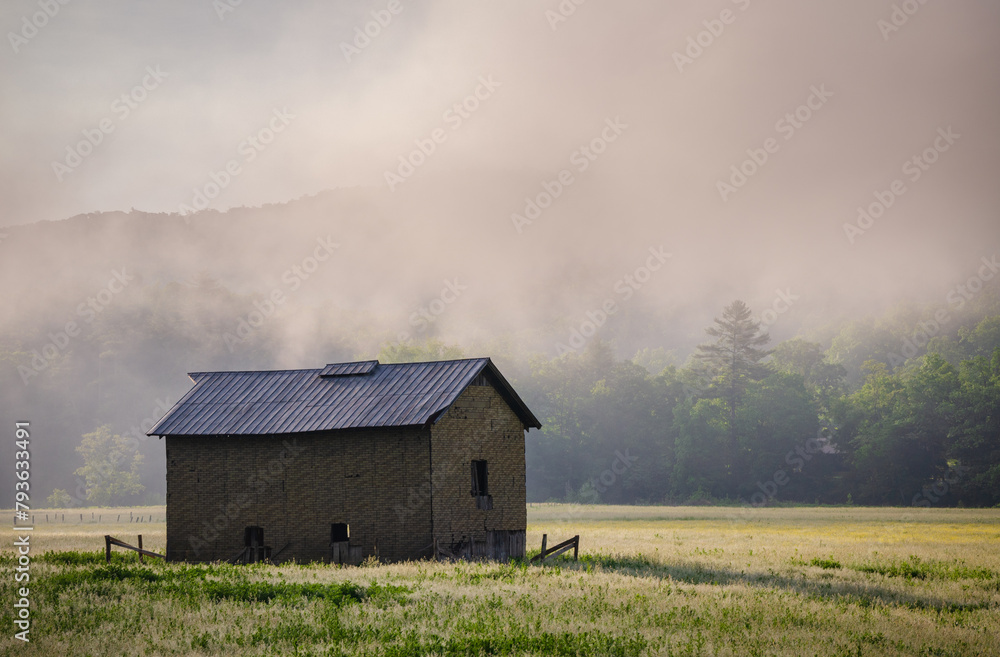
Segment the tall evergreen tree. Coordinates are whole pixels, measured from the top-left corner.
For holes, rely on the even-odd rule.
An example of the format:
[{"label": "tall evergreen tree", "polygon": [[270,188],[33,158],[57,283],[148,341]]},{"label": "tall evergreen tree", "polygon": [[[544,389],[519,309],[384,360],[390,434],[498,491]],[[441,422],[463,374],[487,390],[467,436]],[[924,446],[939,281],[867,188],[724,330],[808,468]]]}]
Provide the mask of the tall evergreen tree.
[{"label": "tall evergreen tree", "polygon": [[762,347],[770,341],[769,334],[760,330],[760,322],[753,319],[749,306],[742,301],[736,299],[724,309],[721,317],[714,319],[714,325],[706,329],[706,333],[716,341],[698,346],[696,356],[705,366],[714,379],[714,385],[724,399],[729,412],[731,440],[735,442],[736,412],[747,386],[750,381],[762,379],[768,370],[759,362],[771,353]]}]

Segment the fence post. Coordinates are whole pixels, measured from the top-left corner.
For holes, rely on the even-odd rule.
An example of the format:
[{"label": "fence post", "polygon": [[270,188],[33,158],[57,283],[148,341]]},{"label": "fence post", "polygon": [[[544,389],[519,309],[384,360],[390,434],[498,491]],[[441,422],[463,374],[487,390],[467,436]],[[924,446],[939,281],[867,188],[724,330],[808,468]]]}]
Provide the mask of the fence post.
[{"label": "fence post", "polygon": [[105,535],[106,547],[106,562],[110,565],[111,557],[111,535]]},{"label": "fence post", "polygon": [[[143,547],[142,535],[140,533],[138,536],[138,548],[141,550]],[[138,553],[140,563],[144,563],[143,555],[140,551],[140,553]]]},{"label": "fence post", "polygon": [[547,534],[543,534],[542,541],[540,557],[541,561],[545,562],[544,561],[546,553],[547,541]]},{"label": "fence post", "polygon": [[579,541],[580,537],[581,536],[577,535],[574,538],[574,561],[578,561]]}]

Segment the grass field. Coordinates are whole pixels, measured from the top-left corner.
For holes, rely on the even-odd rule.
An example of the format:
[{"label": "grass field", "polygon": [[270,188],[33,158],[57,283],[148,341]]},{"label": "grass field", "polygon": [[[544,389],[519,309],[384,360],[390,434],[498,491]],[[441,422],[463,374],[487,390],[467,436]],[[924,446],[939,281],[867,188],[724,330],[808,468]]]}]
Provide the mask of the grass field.
[{"label": "grass field", "polygon": [[[103,534],[131,542],[142,532],[145,548],[164,550],[163,507],[95,511],[100,520],[67,509],[65,521],[37,522],[32,538],[31,590],[32,626],[29,645],[14,639],[14,535],[5,528],[2,548],[2,655],[494,655],[1000,655],[1000,510],[829,508],[786,508],[745,511],[720,507],[631,507],[536,505],[529,508],[528,544],[537,550],[544,531],[551,543],[581,534],[580,562],[557,561],[543,567],[519,564],[415,563],[339,568],[315,564],[248,567],[137,562],[134,555],[117,552],[110,567],[103,563]],[[139,523],[115,519],[128,512],[153,519]]]}]

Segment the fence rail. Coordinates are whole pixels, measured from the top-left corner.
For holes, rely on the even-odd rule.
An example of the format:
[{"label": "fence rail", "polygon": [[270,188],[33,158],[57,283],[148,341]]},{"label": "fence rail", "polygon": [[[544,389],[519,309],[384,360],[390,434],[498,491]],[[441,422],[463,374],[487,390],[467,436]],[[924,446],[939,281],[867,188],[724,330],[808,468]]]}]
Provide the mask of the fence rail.
[{"label": "fence rail", "polygon": [[165,555],[142,549],[142,536],[138,534],[138,547],[126,543],[109,535],[105,535],[106,549],[106,560],[109,564],[111,560],[111,549],[113,545],[138,552],[140,563],[143,559],[143,555],[149,556],[157,558],[165,559]]},{"label": "fence rail", "polygon": [[544,563],[545,559],[557,556],[566,552],[572,548],[574,561],[578,561],[579,543],[580,536],[578,535],[550,548],[547,548],[547,534],[543,534],[542,541],[541,552],[537,555],[531,558],[530,562],[533,563],[537,561]]},{"label": "fence rail", "polygon": [[[151,514],[134,515],[131,511],[122,521],[124,514],[103,513],[99,514],[91,512],[91,518],[86,518],[86,513],[70,513],[68,521],[65,513],[50,513],[32,514],[30,518],[32,527],[38,522],[53,523],[77,523],[81,524],[94,523],[140,523],[165,522],[163,515],[158,517]],[[18,518],[16,514],[12,516],[14,524],[26,522],[24,518]],[[109,521],[103,521],[103,515],[109,515]]]}]

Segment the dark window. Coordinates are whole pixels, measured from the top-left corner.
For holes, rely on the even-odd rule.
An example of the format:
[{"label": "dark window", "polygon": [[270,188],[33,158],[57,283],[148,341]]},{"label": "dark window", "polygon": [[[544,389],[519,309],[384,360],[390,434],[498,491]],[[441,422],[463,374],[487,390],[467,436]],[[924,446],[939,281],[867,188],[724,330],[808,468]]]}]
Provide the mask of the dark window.
[{"label": "dark window", "polygon": [[472,474],[472,496],[485,496],[489,494],[488,487],[488,465],[486,460],[473,460],[471,472]]},{"label": "dark window", "polygon": [[331,543],[344,542],[349,541],[349,525],[345,523],[333,523],[331,526]]},{"label": "dark window", "polygon": [[246,547],[255,546],[264,546],[264,535],[262,527],[254,526],[245,527],[244,538],[244,543]]}]

